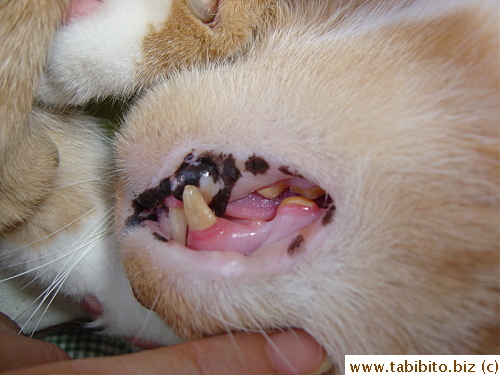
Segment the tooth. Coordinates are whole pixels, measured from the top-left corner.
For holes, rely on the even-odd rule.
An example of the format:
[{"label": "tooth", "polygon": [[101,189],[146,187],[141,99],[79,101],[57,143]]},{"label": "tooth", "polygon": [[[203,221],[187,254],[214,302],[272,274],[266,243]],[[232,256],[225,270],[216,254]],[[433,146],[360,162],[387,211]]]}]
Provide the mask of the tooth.
[{"label": "tooth", "polygon": [[260,195],[267,199],[273,199],[279,196],[284,190],[288,188],[288,183],[284,181],[277,183],[265,188],[256,191],[260,194]]},{"label": "tooth", "polygon": [[184,209],[187,222],[190,230],[196,231],[208,229],[217,222],[217,217],[208,206],[197,186],[187,185],[184,189],[183,195]]},{"label": "tooth", "polygon": [[212,176],[208,175],[210,176],[204,176],[200,177],[200,186],[199,190],[205,201],[208,205],[212,200],[213,198],[218,192],[221,188],[219,183],[214,182]]},{"label": "tooth", "polygon": [[312,200],[316,199],[325,194],[325,191],[319,187],[318,186],[306,189],[294,186],[293,186],[289,189],[295,193],[300,195],[305,198]]},{"label": "tooth", "polygon": [[183,245],[186,245],[187,227],[187,222],[185,213],[183,208],[169,208],[169,217],[168,215],[170,225],[170,229],[173,240]]},{"label": "tooth", "polygon": [[293,197],[289,197],[285,199],[280,203],[279,207],[286,205],[294,204],[303,206],[308,207],[315,207],[317,206],[315,202],[311,200],[305,198],[303,197],[295,196]]}]

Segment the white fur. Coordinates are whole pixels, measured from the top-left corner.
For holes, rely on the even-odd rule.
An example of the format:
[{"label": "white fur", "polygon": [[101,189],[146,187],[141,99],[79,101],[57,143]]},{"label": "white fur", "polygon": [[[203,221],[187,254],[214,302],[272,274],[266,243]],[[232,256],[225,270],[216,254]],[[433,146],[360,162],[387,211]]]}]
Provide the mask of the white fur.
[{"label": "white fur", "polygon": [[69,296],[77,301],[88,295],[96,297],[101,303],[105,313],[93,322],[93,326],[103,328],[106,333],[130,338],[139,337],[146,337],[155,342],[169,344],[179,341],[159,318],[151,311],[145,309],[135,299],[116,252],[117,245],[113,235],[109,235],[109,210],[109,205],[103,207],[99,207],[85,219],[85,226],[78,232],[55,234],[48,247],[37,248],[35,252],[30,247],[22,249],[8,240],[1,241],[2,250],[9,264],[20,265],[12,268],[20,273],[27,272],[28,276],[51,291],[46,297],[49,301],[57,292]]},{"label": "white fur", "polygon": [[75,20],[66,25],[57,33],[52,50],[49,56],[46,75],[43,76],[39,93],[39,98],[44,101],[57,104],[82,104],[92,98],[98,97],[131,95],[136,89],[136,64],[142,59],[142,41],[151,30],[160,26],[169,16],[171,5],[171,0],[106,0],[95,13]]},{"label": "white fur", "polygon": [[[157,343],[171,343],[179,341],[156,315],[139,304],[134,296],[119,259],[118,245],[112,232],[113,196],[113,182],[111,164],[110,141],[100,133],[98,124],[88,117],[56,117],[36,110],[31,120],[34,125],[50,126],[47,130],[58,146],[60,161],[53,194],[35,210],[30,220],[0,237],[0,263],[17,276],[34,280],[46,289],[44,295],[34,302],[34,307],[50,300],[57,294],[67,295],[77,302],[88,296],[93,296],[101,303],[104,313],[92,324],[109,334],[132,338],[145,337]],[[33,316],[23,328],[39,328],[38,323]],[[3,292],[0,301],[0,311],[4,311],[3,305],[8,297]],[[86,212],[82,207],[90,207]]]}]

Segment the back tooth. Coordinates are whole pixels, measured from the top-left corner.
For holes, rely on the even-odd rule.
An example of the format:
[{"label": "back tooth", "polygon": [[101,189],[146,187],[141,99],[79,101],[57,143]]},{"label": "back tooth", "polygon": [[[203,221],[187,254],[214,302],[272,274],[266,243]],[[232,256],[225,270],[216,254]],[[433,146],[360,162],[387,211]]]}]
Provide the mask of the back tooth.
[{"label": "back tooth", "polygon": [[217,217],[208,206],[199,189],[196,186],[188,185],[184,187],[183,197],[185,216],[190,230],[196,231],[208,229],[217,222]]},{"label": "back tooth", "polygon": [[294,204],[299,205],[306,207],[315,207],[317,206],[315,202],[311,200],[310,200],[303,197],[295,196],[293,197],[289,197],[285,199],[280,203],[279,207],[286,205]]},{"label": "back tooth", "polygon": [[267,199],[273,199],[279,196],[284,190],[288,188],[288,183],[284,181],[277,183],[268,187],[257,190],[257,194],[258,193],[262,196]]},{"label": "back tooth", "polygon": [[325,191],[319,187],[318,186],[306,189],[294,186],[293,186],[289,189],[295,193],[300,195],[305,198],[312,200],[316,199],[325,194]]},{"label": "back tooth", "polygon": [[187,229],[187,222],[185,214],[183,208],[169,208],[169,217],[170,229],[173,240],[183,245],[186,245]]}]

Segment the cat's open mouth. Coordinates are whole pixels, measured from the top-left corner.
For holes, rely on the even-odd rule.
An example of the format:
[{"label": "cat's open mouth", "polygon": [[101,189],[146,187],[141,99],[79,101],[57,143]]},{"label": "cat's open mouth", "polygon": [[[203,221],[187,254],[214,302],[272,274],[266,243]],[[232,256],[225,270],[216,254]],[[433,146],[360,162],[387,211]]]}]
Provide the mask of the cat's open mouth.
[{"label": "cat's open mouth", "polygon": [[143,192],[133,202],[134,214],[127,219],[127,226],[147,228],[154,240],[167,243],[171,246],[181,246],[194,252],[235,252],[249,258],[260,252],[276,252],[281,257],[292,257],[304,250],[314,232],[331,221],[335,210],[332,198],[319,186],[288,170],[286,166],[273,166],[264,159],[253,155],[239,168],[232,155],[218,155],[214,153],[204,153],[197,156],[193,154],[188,155],[175,173],[161,181],[159,185]]}]

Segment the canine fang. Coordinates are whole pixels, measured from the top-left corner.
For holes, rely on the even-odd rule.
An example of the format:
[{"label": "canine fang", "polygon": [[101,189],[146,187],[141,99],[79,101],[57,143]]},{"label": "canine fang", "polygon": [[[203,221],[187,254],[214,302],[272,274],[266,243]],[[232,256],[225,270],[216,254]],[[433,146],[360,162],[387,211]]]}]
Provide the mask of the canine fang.
[{"label": "canine fang", "polygon": [[206,203],[199,189],[196,186],[188,185],[184,188],[183,196],[184,208],[186,218],[190,229],[194,231],[205,230],[209,228],[217,222],[217,218],[215,215]]},{"label": "canine fang", "polygon": [[169,209],[169,214],[168,218],[169,220],[171,233],[173,240],[183,245],[186,245],[187,229],[188,225],[184,209],[180,208],[173,208],[173,207]]}]

